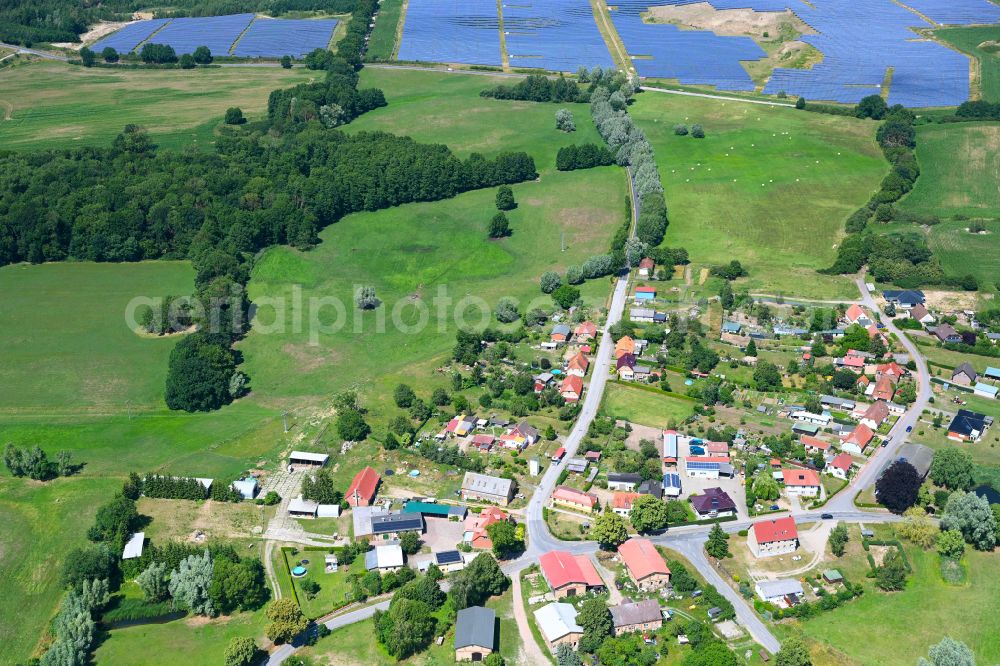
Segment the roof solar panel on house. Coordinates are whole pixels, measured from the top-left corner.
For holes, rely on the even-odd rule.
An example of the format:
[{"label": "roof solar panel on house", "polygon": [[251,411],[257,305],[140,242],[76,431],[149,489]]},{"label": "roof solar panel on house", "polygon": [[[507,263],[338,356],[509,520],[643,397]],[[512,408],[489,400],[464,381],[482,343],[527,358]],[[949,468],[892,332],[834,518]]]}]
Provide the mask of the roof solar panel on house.
[{"label": "roof solar panel on house", "polygon": [[686,463],[687,469],[691,470],[708,471],[718,471],[721,463],[714,462],[690,461]]},{"label": "roof solar panel on house", "polygon": [[436,553],[435,556],[436,563],[440,565],[445,564],[454,564],[462,561],[462,557],[460,552],[456,550],[452,550],[448,551],[444,551]]}]

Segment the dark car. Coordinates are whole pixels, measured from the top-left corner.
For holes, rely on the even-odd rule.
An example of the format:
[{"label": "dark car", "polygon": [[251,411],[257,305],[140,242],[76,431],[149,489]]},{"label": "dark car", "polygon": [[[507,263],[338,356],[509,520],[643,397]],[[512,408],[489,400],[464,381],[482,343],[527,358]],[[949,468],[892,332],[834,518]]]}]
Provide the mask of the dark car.
[{"label": "dark car", "polygon": [[907,426],[906,431],[908,433],[912,431],[913,427],[914,426]]},{"label": "dark car", "polygon": [[825,513],[821,514],[821,519],[826,520],[828,520],[833,519],[833,515],[829,513]]}]

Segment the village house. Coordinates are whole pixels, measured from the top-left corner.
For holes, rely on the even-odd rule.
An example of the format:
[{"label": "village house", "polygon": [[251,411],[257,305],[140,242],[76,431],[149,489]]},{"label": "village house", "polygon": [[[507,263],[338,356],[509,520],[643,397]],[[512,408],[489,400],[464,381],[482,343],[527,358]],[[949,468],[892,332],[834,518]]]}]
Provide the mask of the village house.
[{"label": "village house", "polygon": [[820,401],[821,406],[825,409],[847,411],[852,411],[856,405],[855,401],[828,395],[822,395]]},{"label": "village house", "polygon": [[910,310],[915,307],[925,303],[925,296],[923,292],[919,290],[885,290],[882,295],[885,300],[900,309],[905,310]]},{"label": "village house", "polygon": [[729,517],[737,514],[737,506],[734,500],[720,487],[705,488],[702,495],[694,495],[689,498],[692,508],[699,518]]},{"label": "village house", "polygon": [[620,379],[627,381],[633,380],[635,375],[634,370],[637,361],[635,354],[627,353],[620,356],[616,361],[616,370]]},{"label": "village house", "polygon": [[656,296],[656,291],[654,287],[646,286],[636,286],[634,293],[634,298],[636,302],[648,302],[654,300]]},{"label": "village house", "polygon": [[647,278],[652,276],[655,268],[655,263],[653,259],[645,256],[640,262],[638,266],[638,275],[641,277]]},{"label": "village house", "polygon": [[481,662],[497,648],[498,623],[494,610],[478,606],[473,606],[458,611],[456,615],[454,645],[456,661],[464,661]]},{"label": "village house", "polygon": [[533,445],[540,439],[540,433],[538,429],[532,426],[526,421],[522,421],[510,432],[524,438],[527,445]]},{"label": "village house", "polygon": [[624,598],[621,604],[609,608],[612,617],[613,633],[616,636],[639,631],[646,632],[656,631],[662,626],[663,618],[660,607],[656,600],[651,599],[634,602]]},{"label": "village house", "polygon": [[[370,517],[370,526],[371,536],[391,539],[395,539],[404,533],[411,532],[424,533],[425,524],[422,513],[405,511],[390,512],[372,513]],[[357,530],[354,537],[358,536]]]},{"label": "village house", "polygon": [[349,505],[353,507],[364,506],[369,506],[375,497],[380,480],[379,474],[370,466],[366,466],[355,475],[345,494],[345,499]]},{"label": "village house", "polygon": [[873,430],[877,430],[889,417],[890,411],[887,403],[883,401],[878,401],[871,404],[866,410],[860,419],[860,423],[865,425]]},{"label": "village house", "polygon": [[876,379],[886,375],[896,384],[908,371],[895,361],[891,361],[891,362],[878,365],[876,369]]},{"label": "village house", "polygon": [[877,379],[871,391],[871,397],[875,400],[891,401],[895,395],[896,391],[896,385],[889,376],[883,376]]},{"label": "village house", "polygon": [[550,335],[550,342],[557,344],[565,344],[570,338],[571,334],[571,330],[567,324],[558,324],[554,326]]},{"label": "village house", "polygon": [[859,424],[852,432],[842,439],[840,448],[843,451],[861,456],[874,437],[874,433],[870,427],[864,424]]},{"label": "village house", "polygon": [[495,443],[496,439],[493,434],[484,433],[474,435],[469,445],[482,452],[489,452]]},{"label": "village house", "polygon": [[503,506],[509,504],[514,494],[514,482],[509,479],[466,471],[461,488],[461,495],[464,500],[475,500],[491,502]]},{"label": "village house", "polygon": [[377,571],[380,573],[385,573],[397,571],[404,566],[404,554],[399,544],[392,544],[390,545],[380,545],[365,553],[365,567],[367,571]]},{"label": "village house", "polygon": [[587,555],[576,555],[563,551],[550,551],[539,557],[539,563],[542,573],[553,593],[556,599],[579,596],[591,591],[603,590],[604,584],[593,563]]},{"label": "village house", "polygon": [[823,428],[828,427],[832,419],[831,415],[825,414],[817,414],[803,410],[793,412],[790,416],[794,420],[817,425]]},{"label": "village house", "polygon": [[665,560],[650,540],[641,538],[632,538],[618,546],[618,552],[631,580],[639,589],[648,591],[662,588],[670,583],[670,571],[666,564]]},{"label": "village house", "polygon": [[574,457],[568,459],[566,462],[566,468],[568,472],[575,474],[581,474],[585,473],[589,465],[589,461],[585,458],[581,457]]},{"label": "village house", "polygon": [[560,485],[555,488],[551,497],[551,503],[555,506],[561,506],[589,513],[593,511],[598,502],[597,496],[591,493],[582,491],[566,486]]},{"label": "village house", "polygon": [[825,470],[828,474],[840,479],[847,480],[853,465],[853,458],[847,453],[842,452],[827,463]]},{"label": "village house", "polygon": [[800,437],[800,442],[804,447],[806,451],[811,453],[820,452],[825,452],[829,450],[831,444],[815,437],[805,435]]},{"label": "village house", "polygon": [[662,483],[663,495],[676,498],[680,496],[682,492],[681,476],[675,472],[668,472],[663,475]]},{"label": "village house", "polygon": [[917,321],[922,324],[926,325],[935,323],[936,319],[922,303],[910,309],[909,314],[910,318]]},{"label": "village house", "polygon": [[748,535],[748,546],[755,557],[759,558],[787,554],[795,551],[798,546],[797,528],[793,517],[789,516],[783,518],[773,519],[754,523]]},{"label": "village house", "polygon": [[722,441],[724,442],[706,442],[703,446],[707,455],[712,456],[725,457],[729,457],[729,443]]},{"label": "village house", "polygon": [[533,611],[536,623],[547,644],[553,652],[562,644],[566,644],[575,650],[583,634],[583,628],[576,623],[577,612],[573,604],[554,602]]},{"label": "village house", "polygon": [[977,382],[979,375],[969,362],[963,362],[953,370],[951,378],[952,383],[964,386],[970,386]]},{"label": "village house", "polygon": [[573,376],[584,377],[588,371],[589,365],[589,359],[581,352],[579,352],[568,361],[566,368],[567,375]]},{"label": "village house", "polygon": [[534,392],[537,394],[542,392],[546,388],[552,384],[554,376],[551,372],[544,372],[534,376]]},{"label": "village house", "polygon": [[655,316],[655,311],[650,308],[642,308],[636,307],[630,309],[628,317],[630,321],[641,323],[653,323]]},{"label": "village house", "polygon": [[612,508],[613,512],[625,518],[629,518],[634,500],[642,496],[642,494],[635,492],[615,492],[612,498]]},{"label": "village house", "polygon": [[582,396],[584,388],[583,381],[581,377],[574,375],[568,375],[563,381],[560,387],[560,393],[567,402],[578,402]]},{"label": "village house", "polygon": [[597,334],[597,327],[592,321],[586,321],[579,324],[574,331],[574,336],[577,342],[593,341]]},{"label": "village house", "polygon": [[985,415],[964,409],[959,409],[948,427],[948,438],[959,442],[978,442],[992,423],[992,419]]},{"label": "village house", "polygon": [[856,304],[852,304],[847,310],[845,314],[845,319],[851,324],[855,324],[866,327],[874,323],[864,308]]},{"label": "village house", "polygon": [[962,339],[961,335],[957,332],[955,328],[949,324],[941,324],[932,329],[930,329],[932,334],[942,343],[960,343]]},{"label": "village house", "polygon": [[635,354],[635,341],[629,336],[624,336],[616,342],[614,357],[617,359],[625,354]]},{"label": "village house", "polygon": [[755,589],[759,598],[766,602],[782,608],[798,605],[804,593],[802,585],[798,580],[790,579],[778,579],[774,580],[760,580],[755,585]]},{"label": "village house", "polygon": [[509,515],[497,507],[490,506],[477,513],[469,513],[464,522],[463,542],[477,550],[492,550],[492,541],[486,528],[495,523],[509,521]]},{"label": "village house", "polygon": [[607,476],[607,486],[609,490],[618,491],[634,491],[636,487],[642,480],[642,476],[637,473],[631,473],[609,472]]},{"label": "village house", "polygon": [[812,497],[817,497],[820,495],[821,487],[819,476],[816,471],[809,469],[782,469],[782,476],[785,487],[786,493],[790,496],[794,495]]},{"label": "village house", "polygon": [[[714,456],[689,456],[685,458],[685,471],[688,477],[699,478],[717,479],[721,475],[732,476],[732,467],[729,461],[728,457]],[[725,465],[725,473],[722,466]]]}]

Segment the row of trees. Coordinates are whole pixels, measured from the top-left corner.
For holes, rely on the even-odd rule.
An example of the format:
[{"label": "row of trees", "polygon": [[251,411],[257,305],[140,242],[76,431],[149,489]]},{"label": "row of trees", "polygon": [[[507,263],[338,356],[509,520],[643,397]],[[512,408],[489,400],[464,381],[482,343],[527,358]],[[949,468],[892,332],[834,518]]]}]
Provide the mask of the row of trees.
[{"label": "row of trees", "polygon": [[13,477],[26,477],[43,482],[59,476],[71,476],[83,466],[74,463],[70,452],[65,450],[57,452],[54,461],[50,461],[47,455],[40,447],[36,446],[30,449],[17,447],[8,442],[4,447],[3,458],[4,464]]},{"label": "row of trees", "polygon": [[532,74],[515,84],[505,85],[498,85],[480,92],[481,97],[505,100],[522,100],[526,101],[563,103],[568,102],[586,102],[589,94],[574,81],[561,76],[555,79],[551,79],[541,74]]},{"label": "row of trees", "polygon": [[615,163],[614,157],[608,148],[590,143],[585,144],[564,146],[558,150],[556,160],[556,168],[560,171],[566,171],[591,168],[599,166],[608,166]]}]

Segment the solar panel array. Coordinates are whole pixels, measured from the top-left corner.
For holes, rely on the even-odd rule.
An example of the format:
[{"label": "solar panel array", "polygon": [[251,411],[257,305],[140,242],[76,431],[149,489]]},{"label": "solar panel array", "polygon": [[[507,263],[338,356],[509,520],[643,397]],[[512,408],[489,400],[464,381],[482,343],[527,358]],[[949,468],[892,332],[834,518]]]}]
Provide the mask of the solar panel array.
[{"label": "solar panel array", "polygon": [[289,55],[293,57],[303,57],[314,49],[326,49],[338,21],[334,19],[314,20],[278,20],[257,18],[232,50],[233,55],[239,57],[271,57],[283,55]]},{"label": "solar panel array", "polygon": [[234,43],[254,18],[254,14],[237,14],[224,16],[175,19],[158,33],[152,41],[158,44],[171,45],[178,54],[192,53],[198,46],[206,46],[215,54],[228,54]]},{"label": "solar panel array", "polygon": [[105,48],[110,47],[121,53],[127,53],[135,49],[137,45],[145,40],[158,29],[170,22],[170,19],[154,19],[132,23],[93,44],[92,49],[98,53]]},{"label": "solar panel array", "polygon": [[511,66],[539,68],[554,71],[574,71],[581,66],[606,68],[614,65],[604,41],[597,27],[590,4],[584,0],[514,0],[502,6],[506,47]]},{"label": "solar panel array", "polygon": [[[754,83],[747,72],[740,64],[740,60],[757,60],[767,55],[751,38],[721,36],[709,31],[683,30],[674,25],[644,23],[641,15],[649,6],[649,0],[621,0],[610,15],[638,73],[645,77],[678,79],[682,84],[713,85],[726,90],[754,90]],[[728,0],[745,7],[748,0]],[[719,9],[726,1],[717,1]],[[690,2],[675,2],[670,4],[690,4]]]},{"label": "solar panel array", "polygon": [[1000,6],[984,0],[906,0],[904,4],[920,12],[936,22],[947,24],[983,24],[1000,22]]},{"label": "solar panel array", "polygon": [[500,45],[499,20],[495,0],[416,0],[408,5],[403,33],[398,56],[399,60],[406,60],[498,66],[502,64]]},{"label": "solar panel array", "polygon": [[[962,55],[931,41],[921,40],[911,27],[930,27],[914,13],[889,1],[859,3],[854,0],[814,0],[811,6],[800,6],[795,9],[797,15],[821,34],[801,36],[802,41],[812,44],[823,53],[823,60],[808,70],[776,69],[763,92],[772,93],[783,91],[811,99],[853,103],[865,95],[878,94],[889,67],[893,68],[888,102],[914,106],[941,106],[958,104],[968,98],[969,60]],[[953,0],[922,0],[927,9],[946,6]]]}]

